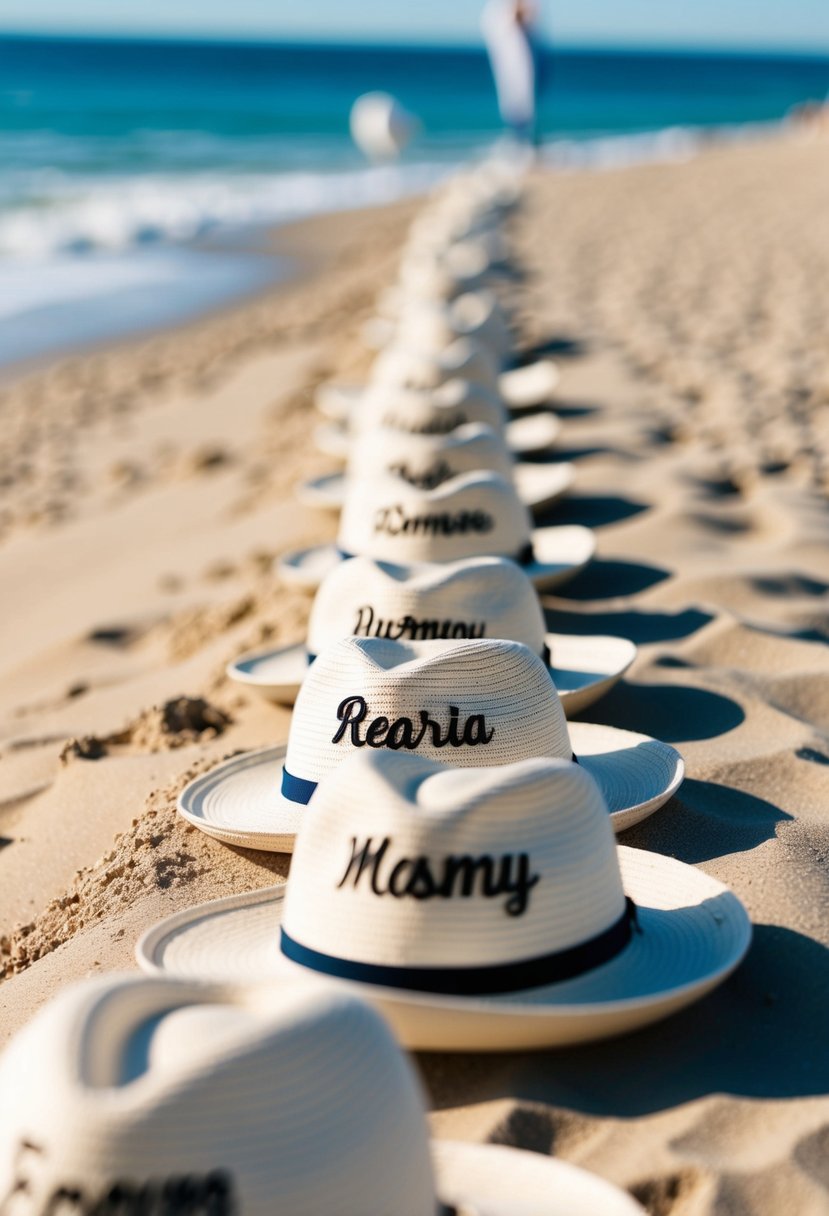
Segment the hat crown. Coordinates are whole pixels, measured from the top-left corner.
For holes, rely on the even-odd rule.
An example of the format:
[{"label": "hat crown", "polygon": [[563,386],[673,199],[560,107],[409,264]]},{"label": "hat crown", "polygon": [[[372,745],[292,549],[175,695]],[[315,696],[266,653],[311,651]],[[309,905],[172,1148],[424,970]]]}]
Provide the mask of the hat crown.
[{"label": "hat crown", "polygon": [[404,382],[399,384],[373,383],[369,385],[355,420],[355,432],[358,436],[378,427],[421,435],[446,435],[469,423],[481,423],[501,434],[506,420],[503,404],[489,386],[468,379],[452,370],[434,384],[413,384]]},{"label": "hat crown", "polygon": [[317,655],[331,644],[348,635],[406,641],[451,640],[467,638],[501,638],[524,643],[534,654],[543,655],[545,643],[545,623],[536,592],[524,572],[509,559],[484,557],[443,564],[398,565],[357,557],[336,566],[326,577],[316,595],[309,622],[307,647],[311,655]]},{"label": "hat crown", "polygon": [[482,385],[493,392],[497,392],[497,366],[492,354],[474,337],[456,337],[446,334],[443,341],[433,334],[427,341],[407,340],[405,334],[398,332],[393,343],[378,356],[373,365],[370,378],[372,384],[386,387],[431,389],[451,379],[462,379]]},{"label": "hat crown", "polygon": [[346,554],[368,556],[391,562],[446,562],[474,556],[495,555],[526,561],[532,534],[531,517],[509,480],[489,470],[459,474],[431,490],[421,490],[399,478],[389,476],[358,480],[349,487],[341,515],[338,546]]},{"label": "hat crown", "polygon": [[271,992],[195,986],[168,981],[108,978],[106,982],[76,986],[44,1009],[9,1046],[0,1064],[0,1195],[10,1195],[8,1216],[38,1216],[57,1207],[83,1213],[102,1210],[115,1186],[125,1208],[160,1213],[267,1216],[275,1207],[303,1216],[335,1211],[434,1216],[436,1203],[422,1098],[415,1077],[380,1016],[356,999],[293,985]]},{"label": "hat crown", "polygon": [[477,640],[405,642],[349,636],[324,649],[309,669],[298,694],[291,722],[285,765],[286,774],[303,783],[317,783],[354,751],[386,750],[400,754],[415,753],[458,767],[498,765],[533,756],[572,757],[565,714],[543,661],[521,643],[502,640]]},{"label": "hat crown", "polygon": [[513,471],[513,459],[501,435],[488,425],[481,423],[468,423],[447,434],[410,433],[388,428],[374,428],[361,434],[353,444],[348,466],[348,478],[370,478],[382,473],[389,473],[400,477],[421,489],[431,489],[457,475],[481,469],[497,472],[510,479]]},{"label": "hat crown", "polygon": [[283,920],[284,932],[306,949],[356,963],[390,968],[498,968],[577,948],[608,931],[626,916],[626,907],[612,827],[605,803],[593,779],[576,764],[542,757],[487,769],[447,769],[422,757],[375,752],[353,756],[321,783],[297,837]]}]

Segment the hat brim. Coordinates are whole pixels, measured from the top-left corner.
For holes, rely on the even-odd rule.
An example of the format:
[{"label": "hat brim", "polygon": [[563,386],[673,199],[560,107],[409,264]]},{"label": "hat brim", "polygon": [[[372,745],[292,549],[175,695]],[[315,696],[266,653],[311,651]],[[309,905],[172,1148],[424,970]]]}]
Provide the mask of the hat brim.
[{"label": "hat brim", "polygon": [[[178,797],[178,811],[187,821],[209,835],[228,844],[265,851],[291,852],[305,807],[284,798],[281,792],[282,769],[286,754],[285,744],[233,757],[188,783]],[[675,792],[684,777],[684,763],[674,748],[643,735],[597,724],[574,722],[569,725],[570,740],[579,764],[596,779],[607,804],[616,833],[642,821],[661,807]]]},{"label": "hat brim", "polygon": [[[563,584],[578,574],[593,557],[596,547],[595,534],[588,528],[577,525],[538,527],[531,532],[533,559],[521,567],[537,588],[546,590]],[[329,543],[282,554],[277,560],[276,567],[279,577],[285,585],[310,592],[316,591],[325,577],[343,561],[347,560],[335,544]]]},{"label": "hat brim", "polygon": [[212,837],[230,845],[271,852],[292,852],[296,834],[306,806],[287,800],[281,793],[282,770],[288,745],[281,744],[233,757],[188,783],[180,793],[177,803],[179,813],[191,824]]},{"label": "hat brim", "polygon": [[[516,455],[537,455],[550,451],[555,445],[561,432],[561,420],[548,411],[539,411],[507,422],[504,428],[504,437],[508,447]],[[346,426],[341,422],[325,422],[315,427],[313,433],[314,442],[318,450],[325,455],[344,463],[347,459],[351,448],[351,436]]]},{"label": "hat brim", "polygon": [[550,359],[542,359],[525,365],[512,368],[501,373],[498,379],[499,390],[504,401],[509,409],[517,412],[547,404],[551,401],[560,381],[560,373],[556,364]]},{"label": "hat brim", "polygon": [[[569,492],[575,480],[575,466],[567,461],[553,464],[518,463],[513,470],[513,480],[520,499],[530,511],[541,512],[548,509]],[[344,502],[347,481],[344,472],[337,472],[298,483],[296,487],[297,498],[305,506],[336,513],[341,510]]]},{"label": "hat brim", "polygon": [[[548,667],[567,716],[578,713],[606,694],[630,667],[637,654],[635,645],[626,639],[616,637],[547,634],[545,640],[554,660]],[[227,665],[226,672],[229,678],[254,690],[266,699],[278,704],[292,706],[309,667],[306,647],[301,644],[278,648],[263,648],[245,653]]]},{"label": "hat brim", "polygon": [[[550,359],[542,359],[533,363],[509,369],[501,373],[498,378],[498,388],[506,406],[511,410],[518,412],[539,407],[550,402],[560,382],[560,373],[556,364]],[[363,383],[340,381],[330,381],[319,386],[314,394],[315,405],[320,415],[333,422],[346,423],[362,402],[366,387]]]},{"label": "hat brim", "polygon": [[489,1216],[523,1216],[542,1212],[547,1216],[644,1216],[643,1209],[630,1195],[601,1178],[567,1162],[542,1154],[494,1144],[474,1144],[432,1139],[431,1150],[437,1196],[445,1206],[460,1211],[484,1212]]},{"label": "hat brim", "polygon": [[285,885],[220,899],[175,913],[147,931],[137,943],[136,958],[145,971],[194,979],[236,981],[296,979],[301,976],[367,997],[388,1019],[403,1045],[412,1050],[481,1051],[522,1050],[566,1045],[612,1037],[654,1023],[705,995],[732,972],[746,954],[751,938],[751,924],[744,906],[728,888],[700,869],[659,854],[621,846],[618,851],[624,891],[636,903],[639,928],[625,948],[609,962],[573,979],[515,993],[485,997],[455,997],[385,988],[323,976],[285,958],[279,948],[279,931],[284,903]]}]

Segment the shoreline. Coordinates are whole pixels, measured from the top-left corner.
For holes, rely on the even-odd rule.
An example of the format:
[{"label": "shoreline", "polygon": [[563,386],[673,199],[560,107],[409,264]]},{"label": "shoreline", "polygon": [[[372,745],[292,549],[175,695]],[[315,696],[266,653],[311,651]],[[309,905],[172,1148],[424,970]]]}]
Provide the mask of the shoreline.
[{"label": "shoreline", "polygon": [[[826,1208],[823,1155],[829,1110],[824,1024],[829,1002],[826,790],[829,759],[829,579],[827,575],[829,459],[829,302],[820,288],[829,273],[829,170],[822,146],[794,140],[714,148],[685,163],[628,167],[609,175],[535,173],[512,229],[516,249],[532,272],[521,286],[517,319],[523,351],[550,351],[561,365],[559,458],[577,461],[578,484],[554,519],[597,529],[598,559],[561,593],[542,600],[550,630],[631,636],[641,651],[627,678],[585,718],[658,736],[681,750],[689,775],[677,798],[620,841],[676,857],[727,883],[746,904],[757,929],[747,961],[723,987],[696,1006],[646,1031],[584,1048],[527,1055],[419,1056],[437,1134],[552,1152],[630,1189],[654,1216],[816,1216]],[[356,338],[376,294],[392,280],[399,242],[417,201],[387,207],[302,221],[288,238],[309,270],[254,301],[157,335],[48,365],[6,386],[0,398],[6,481],[0,501],[0,580],[14,591],[0,610],[0,967],[4,1038],[66,981],[103,970],[131,968],[135,938],[159,917],[202,900],[284,881],[289,858],[228,848],[185,825],[174,805],[184,781],[235,751],[284,741],[289,714],[228,683],[223,665],[245,647],[302,638],[310,600],[276,585],[269,571],[278,551],[333,536],[333,519],[297,508],[293,483],[330,467],[311,447],[313,387],[327,377],[361,378],[372,359]]]},{"label": "shoreline", "polygon": [[[217,234],[141,247],[128,244],[116,252],[103,247],[71,267],[74,273],[94,273],[97,267],[105,273],[121,260],[121,275],[127,270],[139,281],[80,296],[67,322],[72,301],[61,296],[5,318],[5,346],[0,346],[0,387],[29,370],[76,355],[81,356],[173,331],[269,294],[283,279],[293,277],[290,252],[283,256],[278,251],[290,241],[290,234],[319,218],[323,223],[355,211],[371,211],[412,202],[437,183],[441,174],[470,159],[473,160],[497,143],[494,133],[491,141],[463,151],[459,150],[451,161],[403,162],[397,169],[406,181],[399,181],[392,200],[341,205],[333,200],[331,210],[312,210],[297,217],[243,222]],[[559,173],[592,172],[601,174],[650,164],[669,164],[706,154],[713,149],[767,143],[792,137],[791,119],[549,135],[539,150],[539,167]],[[64,336],[43,346],[37,330],[61,326]],[[159,294],[165,290],[177,299],[171,306],[169,299],[164,300],[159,320],[151,319]],[[6,352],[16,343],[34,347],[20,358]],[[25,269],[25,264],[5,263],[5,270]],[[198,284],[191,286],[186,273],[194,270]],[[196,302],[200,292],[210,297],[208,303]],[[110,307],[118,318],[115,322],[105,315]],[[5,288],[13,296],[16,288],[14,280]],[[362,171],[366,176],[377,168],[365,165]],[[323,179],[327,175],[321,169],[312,174]],[[329,171],[335,183],[340,175],[338,171]],[[287,232],[287,242],[280,241],[280,233]]]},{"label": "shoreline", "polygon": [[252,308],[306,277],[318,273],[326,255],[314,251],[313,246],[318,239],[324,247],[333,248],[336,243],[330,230],[330,222],[339,217],[393,211],[397,206],[417,205],[417,195],[389,204],[316,214],[235,234],[235,242],[221,253],[199,248],[170,247],[171,254],[184,251],[199,257],[241,256],[250,261],[274,267],[271,272],[259,271],[260,283],[235,290],[211,304],[182,308],[178,316],[166,322],[134,326],[110,336],[94,337],[67,345],[54,346],[24,359],[0,360],[0,393],[26,377],[51,370],[63,363],[90,359],[109,353],[117,354],[178,334],[185,335],[201,326]]}]

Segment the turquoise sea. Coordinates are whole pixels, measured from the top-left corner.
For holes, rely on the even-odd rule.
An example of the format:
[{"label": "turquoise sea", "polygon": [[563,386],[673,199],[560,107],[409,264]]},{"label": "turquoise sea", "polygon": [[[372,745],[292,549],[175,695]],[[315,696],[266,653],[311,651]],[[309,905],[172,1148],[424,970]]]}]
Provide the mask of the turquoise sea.
[{"label": "turquoise sea", "polygon": [[[281,269],[250,255],[250,231],[305,214],[385,201],[430,185],[457,164],[491,146],[501,133],[488,65],[481,49],[294,46],[238,43],[0,37],[0,361],[26,358],[54,348],[160,325],[243,292]],[[793,105],[829,92],[828,58],[581,50],[567,48],[544,53],[541,116],[545,159],[557,164],[618,164],[637,159],[687,155],[701,138],[780,122]],[[371,89],[388,89],[421,119],[424,132],[398,166],[367,166],[348,139],[348,112],[356,96]]]}]

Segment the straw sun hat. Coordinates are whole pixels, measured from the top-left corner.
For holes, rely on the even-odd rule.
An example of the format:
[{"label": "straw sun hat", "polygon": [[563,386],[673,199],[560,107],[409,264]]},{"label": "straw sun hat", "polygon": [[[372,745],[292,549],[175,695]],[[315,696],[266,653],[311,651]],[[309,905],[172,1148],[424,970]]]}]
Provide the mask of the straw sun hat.
[{"label": "straw sun hat", "polygon": [[143,968],[190,978],[279,981],[310,974],[368,997],[387,1015],[404,1045],[417,1050],[512,1050],[572,1043],[616,1035],[658,1020],[706,994],[738,965],[750,943],[750,921],[741,903],[725,886],[695,867],[640,849],[617,848],[600,790],[584,767],[561,760],[535,759],[495,768],[450,769],[421,757],[377,752],[354,755],[321,783],[298,837],[288,885],[211,902],[173,915],[145,933],[136,949]]},{"label": "straw sun hat", "polygon": [[360,555],[397,564],[456,561],[467,557],[492,555],[508,557],[519,563],[536,586],[547,589],[567,581],[588,563],[596,549],[593,531],[582,526],[534,527],[529,513],[509,481],[495,473],[482,471],[457,475],[431,490],[422,490],[401,478],[388,475],[362,480],[351,486],[341,515],[337,542],[282,554],[276,566],[284,583],[314,591],[328,572],[350,556]]},{"label": "straw sun hat", "polygon": [[346,388],[347,403],[343,407],[341,388],[331,385],[320,388],[315,399],[319,408],[334,419],[315,428],[313,434],[317,449],[334,459],[348,461],[354,439],[362,433],[379,428],[399,430],[415,434],[447,434],[468,423],[482,423],[502,435],[509,450],[519,456],[545,454],[553,448],[561,432],[561,421],[550,412],[541,412],[509,420],[502,399],[490,389],[467,377],[471,369],[461,363],[458,367],[442,364],[446,377],[433,385],[419,383],[419,375],[413,375],[411,383],[395,385],[372,384],[361,390],[359,398]]},{"label": "straw sun hat", "polygon": [[[499,371],[486,351],[468,339],[457,339],[436,353],[418,350],[396,343],[387,347],[376,359],[368,383],[330,381],[320,386],[315,394],[315,406],[325,417],[338,424],[357,426],[379,392],[385,397],[400,390],[433,391],[457,379],[485,392],[504,409],[517,412],[546,404],[550,399],[558,382],[558,372],[552,361],[544,360],[521,367]],[[552,428],[556,420],[546,413],[522,418],[523,428],[513,428],[511,446],[521,441],[528,445],[535,441],[536,450],[543,450],[542,440]]]},{"label": "straw sun hat", "polygon": [[352,443],[346,470],[300,483],[297,487],[298,498],[306,505],[334,511],[341,510],[350,483],[385,473],[400,476],[420,488],[432,488],[461,473],[482,470],[494,471],[513,482],[520,499],[531,512],[547,509],[570,489],[575,479],[575,469],[573,463],[516,463],[501,433],[484,423],[468,423],[447,434],[412,433],[380,426],[361,433]]},{"label": "straw sun hat", "polygon": [[483,556],[441,565],[396,566],[358,557],[339,564],[326,577],[315,596],[305,644],[247,652],[227,667],[228,676],[280,704],[293,704],[312,659],[341,638],[349,635],[408,641],[477,637],[502,638],[521,642],[545,660],[568,717],[580,711],[610,690],[636,657],[636,646],[627,639],[601,636],[572,636],[548,633],[535,589],[524,573],[512,560]]},{"label": "straw sun hat", "polygon": [[414,752],[455,767],[491,766],[539,756],[573,758],[596,778],[617,831],[645,818],[665,803],[681,784],[685,767],[676,749],[645,736],[608,726],[578,722],[568,723],[547,667],[540,657],[520,642],[481,639],[406,642],[351,636],[333,644],[314,660],[300,689],[291,721],[288,743],[232,758],[188,784],[177,801],[180,813],[193,825],[228,844],[275,851],[290,851],[316,785],[355,750],[387,750],[398,756]]},{"label": "straw sun hat", "polygon": [[427,358],[450,347],[456,340],[464,340],[487,356],[486,365],[481,367],[478,378],[488,389],[498,392],[510,410],[526,409],[549,403],[561,379],[557,366],[551,359],[542,359],[513,369],[513,343],[506,317],[492,292],[484,290],[464,293],[445,300],[427,294],[424,284],[419,293],[409,289],[399,297],[396,312],[393,316],[377,316],[363,327],[362,334],[368,346],[388,352],[372,373],[372,378],[398,382],[394,371],[406,357]]},{"label": "straw sun hat", "polygon": [[276,988],[204,985],[127,976],[110,976],[69,988],[39,1012],[8,1047],[0,1064],[0,1193],[9,1216],[33,1216],[57,1210],[142,1212],[150,1216],[271,1216],[276,1210],[298,1216],[443,1216],[484,1211],[495,1216],[520,1216],[529,1212],[557,1216],[632,1216],[643,1211],[626,1194],[580,1169],[541,1155],[495,1146],[429,1140],[423,1097],[414,1071],[382,1019],[366,1002],[307,983]]}]

